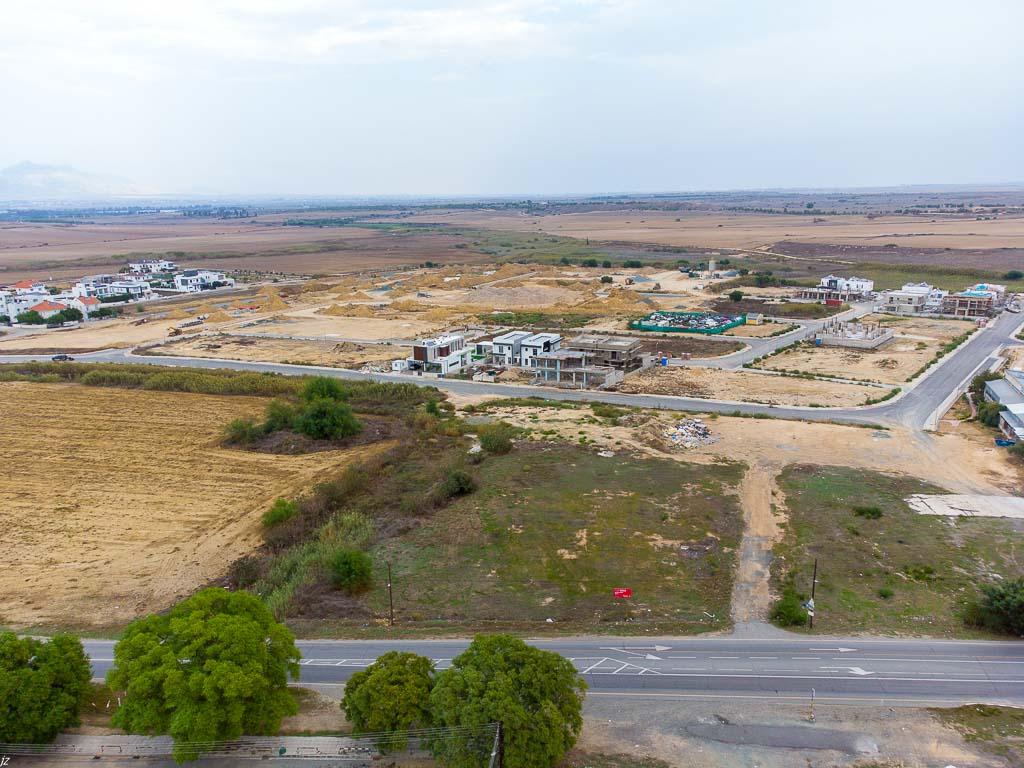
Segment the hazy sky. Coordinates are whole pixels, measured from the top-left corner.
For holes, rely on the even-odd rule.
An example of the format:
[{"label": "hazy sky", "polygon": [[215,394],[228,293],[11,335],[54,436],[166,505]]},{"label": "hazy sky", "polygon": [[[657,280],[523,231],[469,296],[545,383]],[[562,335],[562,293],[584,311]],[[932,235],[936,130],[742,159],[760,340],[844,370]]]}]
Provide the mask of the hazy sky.
[{"label": "hazy sky", "polygon": [[1024,3],[1020,0],[735,0],[95,0],[6,0],[0,19],[0,168],[25,159],[123,176],[153,191],[342,194],[460,194],[593,192],[1024,181]]}]

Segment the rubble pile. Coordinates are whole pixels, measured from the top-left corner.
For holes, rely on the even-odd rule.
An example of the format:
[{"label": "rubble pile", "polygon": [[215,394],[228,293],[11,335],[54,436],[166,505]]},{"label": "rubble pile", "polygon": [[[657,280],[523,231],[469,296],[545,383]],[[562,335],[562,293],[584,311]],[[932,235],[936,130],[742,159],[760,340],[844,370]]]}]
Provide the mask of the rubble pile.
[{"label": "rubble pile", "polygon": [[719,438],[712,433],[710,428],[699,418],[685,418],[670,426],[664,433],[664,437],[676,446],[689,449],[702,445],[709,445],[717,442]]}]

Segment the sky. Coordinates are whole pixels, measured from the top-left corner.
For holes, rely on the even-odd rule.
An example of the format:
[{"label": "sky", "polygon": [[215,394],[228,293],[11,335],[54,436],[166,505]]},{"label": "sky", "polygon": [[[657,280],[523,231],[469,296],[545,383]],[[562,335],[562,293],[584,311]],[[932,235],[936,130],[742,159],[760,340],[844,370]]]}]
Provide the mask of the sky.
[{"label": "sky", "polygon": [[22,161],[71,165],[84,171],[120,176],[151,192],[326,195],[522,195],[999,182],[1024,182],[1024,4],[1018,0],[734,0],[36,0],[4,3],[0,31],[0,168]]}]

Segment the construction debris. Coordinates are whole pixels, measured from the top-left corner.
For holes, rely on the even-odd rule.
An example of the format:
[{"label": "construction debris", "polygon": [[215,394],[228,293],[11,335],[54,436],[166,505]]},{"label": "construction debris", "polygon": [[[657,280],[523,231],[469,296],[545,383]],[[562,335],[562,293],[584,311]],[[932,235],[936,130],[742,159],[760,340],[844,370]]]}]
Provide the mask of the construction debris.
[{"label": "construction debris", "polygon": [[717,442],[719,438],[712,433],[709,427],[705,425],[702,419],[694,417],[682,419],[664,431],[664,437],[671,441],[676,446],[688,449],[694,448],[700,445],[709,445]]}]

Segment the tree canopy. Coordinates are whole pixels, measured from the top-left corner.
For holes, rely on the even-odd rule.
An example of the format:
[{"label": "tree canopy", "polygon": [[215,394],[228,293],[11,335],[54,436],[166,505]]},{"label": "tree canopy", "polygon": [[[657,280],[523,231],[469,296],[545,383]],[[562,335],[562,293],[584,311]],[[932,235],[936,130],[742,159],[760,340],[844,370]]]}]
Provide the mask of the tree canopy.
[{"label": "tree canopy", "polygon": [[50,742],[62,729],[79,724],[79,708],[89,689],[91,674],[88,660],[77,637],[60,633],[46,642],[31,638],[19,638],[10,632],[0,634],[0,743],[35,743]]},{"label": "tree canopy", "polygon": [[[411,653],[394,651],[384,654],[365,670],[354,674],[346,685],[341,707],[357,733],[397,732],[426,727],[431,725],[430,695],[434,682],[434,665],[430,659]],[[378,744],[385,751],[405,749],[408,739],[404,733],[396,733]]]},{"label": "tree canopy", "polygon": [[[555,653],[531,647],[521,640],[507,635],[477,636],[467,650],[452,661],[452,666],[439,675],[430,697],[435,727],[478,726],[501,721],[505,730],[505,760],[508,768],[552,768],[576,742],[582,727],[582,703],[586,685],[570,661]],[[478,764],[481,749],[490,747],[467,737],[436,742],[435,754],[448,768],[469,768]]]},{"label": "tree canopy", "polygon": [[276,734],[283,717],[297,712],[297,706],[287,687],[289,675],[298,678],[300,655],[290,631],[276,621],[263,603],[252,594],[208,587],[176,605],[166,614],[148,616],[131,623],[114,649],[114,664],[106,679],[113,689],[126,691],[123,703],[112,719],[115,725],[135,734],[169,734],[175,739],[174,756],[179,762],[197,758],[204,748],[196,743],[237,739],[243,735]]}]

